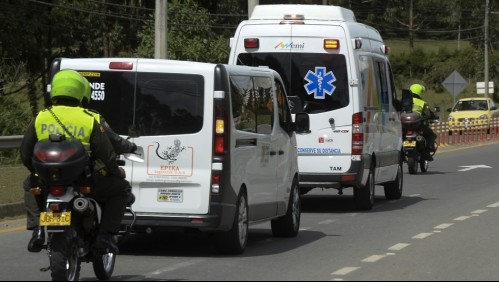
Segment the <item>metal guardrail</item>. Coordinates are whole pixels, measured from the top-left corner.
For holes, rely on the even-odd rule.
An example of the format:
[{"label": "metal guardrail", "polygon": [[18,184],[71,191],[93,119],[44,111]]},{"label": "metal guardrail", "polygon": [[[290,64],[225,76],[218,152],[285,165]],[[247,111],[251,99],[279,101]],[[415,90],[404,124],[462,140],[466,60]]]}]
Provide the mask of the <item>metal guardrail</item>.
[{"label": "metal guardrail", "polygon": [[23,135],[17,135],[15,136],[0,136],[0,150],[11,149],[16,149],[20,148],[21,143],[23,138]]}]

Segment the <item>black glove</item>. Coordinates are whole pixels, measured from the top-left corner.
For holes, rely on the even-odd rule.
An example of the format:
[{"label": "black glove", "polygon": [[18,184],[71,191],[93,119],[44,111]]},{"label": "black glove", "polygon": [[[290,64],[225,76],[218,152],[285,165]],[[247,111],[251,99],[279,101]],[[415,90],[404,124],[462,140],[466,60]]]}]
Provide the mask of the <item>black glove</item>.
[{"label": "black glove", "polygon": [[134,143],[132,143],[131,149],[131,153],[135,153],[136,152],[138,148],[136,144]]},{"label": "black glove", "polygon": [[33,173],[30,176],[30,188],[41,188],[42,186],[42,182],[39,176]]}]

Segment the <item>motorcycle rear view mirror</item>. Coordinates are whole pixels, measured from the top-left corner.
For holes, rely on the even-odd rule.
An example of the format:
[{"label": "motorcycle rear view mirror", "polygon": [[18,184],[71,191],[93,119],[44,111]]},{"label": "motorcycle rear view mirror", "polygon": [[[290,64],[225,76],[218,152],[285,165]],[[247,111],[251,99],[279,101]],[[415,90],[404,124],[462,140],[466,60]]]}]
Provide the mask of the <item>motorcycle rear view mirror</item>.
[{"label": "motorcycle rear view mirror", "polygon": [[139,163],[143,163],[145,162],[144,157],[144,150],[142,147],[138,147],[136,151],[134,153],[128,154],[124,154],[125,159],[129,160],[130,161]]}]

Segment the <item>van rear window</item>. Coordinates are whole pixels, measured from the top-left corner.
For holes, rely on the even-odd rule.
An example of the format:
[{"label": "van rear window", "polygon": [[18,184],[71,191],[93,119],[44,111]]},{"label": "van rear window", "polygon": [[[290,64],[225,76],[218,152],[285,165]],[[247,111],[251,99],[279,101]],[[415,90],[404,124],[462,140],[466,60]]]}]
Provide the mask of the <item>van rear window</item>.
[{"label": "van rear window", "polygon": [[198,75],[158,73],[104,72],[96,72],[96,77],[86,76],[93,88],[93,93],[90,108],[98,110],[114,130],[121,135],[130,135],[129,129],[134,128],[140,136],[172,135],[197,133],[202,130],[204,111],[204,78]]},{"label": "van rear window", "polygon": [[350,101],[346,60],[344,55],[334,54],[293,53],[243,53],[238,56],[238,65],[257,66],[267,66],[277,71],[281,76],[285,85],[288,95],[299,97],[300,103],[294,103],[293,113],[304,112],[311,114],[321,113],[335,110],[343,108],[349,105]]}]

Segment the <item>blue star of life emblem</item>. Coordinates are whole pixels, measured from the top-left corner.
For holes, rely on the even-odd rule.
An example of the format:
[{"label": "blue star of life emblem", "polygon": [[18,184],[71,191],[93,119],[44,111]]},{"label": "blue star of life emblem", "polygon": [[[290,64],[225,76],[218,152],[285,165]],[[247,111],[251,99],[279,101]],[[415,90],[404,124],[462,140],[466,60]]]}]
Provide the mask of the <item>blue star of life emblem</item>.
[{"label": "blue star of life emblem", "polygon": [[325,99],[327,95],[331,96],[336,88],[333,83],[337,80],[332,71],[326,72],[326,67],[315,67],[315,73],[309,70],[306,76],[305,75],[305,80],[309,83],[305,85],[306,92],[310,95],[314,94],[314,99]]}]

